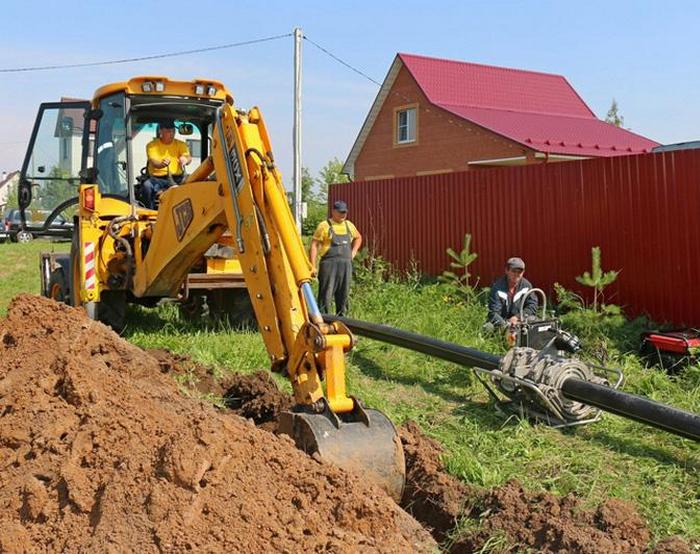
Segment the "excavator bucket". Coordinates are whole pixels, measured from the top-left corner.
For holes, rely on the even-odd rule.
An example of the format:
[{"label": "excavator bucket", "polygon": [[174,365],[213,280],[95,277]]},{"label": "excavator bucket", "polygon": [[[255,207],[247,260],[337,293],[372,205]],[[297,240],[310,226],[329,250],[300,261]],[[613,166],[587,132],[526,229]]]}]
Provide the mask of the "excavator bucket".
[{"label": "excavator bucket", "polygon": [[298,448],[312,455],[316,453],[325,461],[329,461],[379,486],[399,503],[402,495],[405,481],[405,463],[402,445],[396,429],[390,420],[380,411],[361,407],[359,402],[355,401],[356,408],[348,414],[335,414],[328,407],[321,413],[311,413],[304,411],[281,413],[279,432],[292,436]]}]

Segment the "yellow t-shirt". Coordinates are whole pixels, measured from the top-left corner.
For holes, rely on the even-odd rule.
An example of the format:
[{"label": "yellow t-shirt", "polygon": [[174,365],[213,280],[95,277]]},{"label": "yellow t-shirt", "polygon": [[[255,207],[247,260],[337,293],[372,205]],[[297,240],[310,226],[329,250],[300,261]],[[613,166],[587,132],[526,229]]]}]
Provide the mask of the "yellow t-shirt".
[{"label": "yellow t-shirt", "polygon": [[[321,248],[319,252],[319,256],[322,257],[326,254],[330,247],[331,239],[329,232],[328,220],[325,220],[320,222],[312,238],[320,242],[321,244]],[[346,235],[349,228],[352,239],[358,238],[360,235],[355,226],[348,220],[338,223],[330,219],[333,226],[333,233],[337,235]]]},{"label": "yellow t-shirt", "polygon": [[182,171],[178,160],[180,156],[189,156],[190,152],[185,142],[175,139],[171,143],[166,145],[158,138],[148,143],[147,147],[148,167],[148,172],[150,176],[165,177],[168,173],[168,168],[154,168],[150,161],[151,159],[160,160],[167,158],[170,159],[169,167],[171,175],[180,175]]}]

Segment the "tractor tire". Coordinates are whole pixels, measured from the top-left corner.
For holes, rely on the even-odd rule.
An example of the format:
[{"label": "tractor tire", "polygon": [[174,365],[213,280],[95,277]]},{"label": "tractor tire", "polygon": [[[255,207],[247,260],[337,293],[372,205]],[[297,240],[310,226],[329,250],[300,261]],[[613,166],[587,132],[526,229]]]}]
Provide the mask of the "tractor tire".
[{"label": "tractor tire", "polygon": [[112,328],[116,333],[120,333],[124,330],[126,317],[126,295],[125,291],[115,291],[105,290],[101,292],[101,298],[99,302],[87,302],[85,305],[86,312],[91,319],[96,320]]},{"label": "tractor tire", "polygon": [[207,294],[207,299],[210,311],[210,315],[214,320],[227,323],[233,327],[255,329],[257,328],[257,321],[251,301],[247,289],[223,289],[219,290],[214,290]]},{"label": "tractor tire", "polygon": [[192,292],[186,300],[180,302],[179,306],[178,306],[180,318],[185,321],[197,321],[208,318],[210,314],[209,307],[207,300],[207,295],[201,292]]},{"label": "tractor tire", "polygon": [[47,296],[55,301],[69,304],[69,293],[67,285],[67,281],[62,268],[58,268],[53,271],[50,276],[48,285]]}]

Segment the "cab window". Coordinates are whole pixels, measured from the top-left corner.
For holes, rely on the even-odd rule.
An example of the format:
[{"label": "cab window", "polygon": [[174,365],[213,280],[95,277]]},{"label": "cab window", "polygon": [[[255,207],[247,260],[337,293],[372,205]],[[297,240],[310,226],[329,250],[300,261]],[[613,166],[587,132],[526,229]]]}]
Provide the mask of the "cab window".
[{"label": "cab window", "polygon": [[102,194],[111,194],[128,197],[127,160],[127,150],[125,126],[125,96],[121,93],[103,98],[100,102],[99,107],[102,111],[102,116],[99,121],[95,145],[95,155],[98,185]]}]

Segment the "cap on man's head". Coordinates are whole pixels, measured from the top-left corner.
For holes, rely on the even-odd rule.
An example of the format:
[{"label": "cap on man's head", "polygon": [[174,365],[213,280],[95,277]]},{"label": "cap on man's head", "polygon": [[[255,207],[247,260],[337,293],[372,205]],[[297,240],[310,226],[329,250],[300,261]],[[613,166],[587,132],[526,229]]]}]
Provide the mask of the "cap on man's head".
[{"label": "cap on man's head", "polygon": [[348,211],[348,207],[346,202],[342,201],[336,201],[333,205],[333,209],[336,210],[340,212],[346,212]]},{"label": "cap on man's head", "polygon": [[524,270],[525,268],[525,264],[523,260],[521,258],[517,257],[512,257],[508,259],[506,263],[506,267],[514,269],[519,269]]},{"label": "cap on man's head", "polygon": [[164,119],[159,122],[159,128],[162,129],[175,129],[175,124],[173,119]]}]

